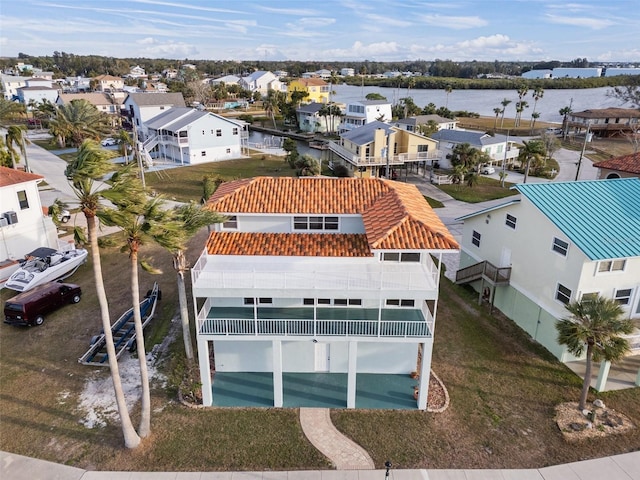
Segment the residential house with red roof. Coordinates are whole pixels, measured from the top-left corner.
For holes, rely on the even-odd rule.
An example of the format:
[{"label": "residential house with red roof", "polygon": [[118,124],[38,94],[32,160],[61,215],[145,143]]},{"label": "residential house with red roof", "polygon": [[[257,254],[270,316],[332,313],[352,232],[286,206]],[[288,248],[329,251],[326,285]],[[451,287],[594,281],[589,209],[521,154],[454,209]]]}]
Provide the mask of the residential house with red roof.
[{"label": "residential house with red roof", "polygon": [[598,179],[610,179],[634,177],[640,178],[640,151],[632,154],[617,157],[595,163],[594,167],[598,168]]},{"label": "residential house with red roof", "polygon": [[[328,405],[345,408],[396,408],[398,398],[408,407],[426,410],[442,257],[458,250],[458,244],[414,185],[377,178],[366,179],[314,177],[290,178],[256,177],[223,183],[207,203],[205,207],[228,217],[224,223],[216,224],[192,270],[193,300],[195,304],[198,351],[204,405],[225,406],[224,398],[242,399],[241,405],[286,407],[326,406],[329,398],[336,400]],[[398,380],[418,385],[417,401],[411,384],[396,392],[394,385]],[[375,384],[376,399],[365,393],[365,384]],[[420,375],[418,381],[409,377],[414,370]]]}]

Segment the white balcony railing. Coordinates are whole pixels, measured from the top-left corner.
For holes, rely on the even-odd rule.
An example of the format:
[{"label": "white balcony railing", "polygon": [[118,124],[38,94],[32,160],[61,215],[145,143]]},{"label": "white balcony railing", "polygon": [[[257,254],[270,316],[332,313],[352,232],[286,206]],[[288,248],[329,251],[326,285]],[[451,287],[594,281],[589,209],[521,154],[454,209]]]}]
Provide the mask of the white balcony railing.
[{"label": "white balcony railing", "polygon": [[350,163],[356,166],[369,166],[401,165],[411,162],[434,160],[440,158],[441,154],[440,150],[433,150],[426,152],[422,152],[404,153],[391,156],[388,158],[381,156],[374,156],[362,157],[353,153],[336,143],[330,141],[328,144],[331,151]]}]

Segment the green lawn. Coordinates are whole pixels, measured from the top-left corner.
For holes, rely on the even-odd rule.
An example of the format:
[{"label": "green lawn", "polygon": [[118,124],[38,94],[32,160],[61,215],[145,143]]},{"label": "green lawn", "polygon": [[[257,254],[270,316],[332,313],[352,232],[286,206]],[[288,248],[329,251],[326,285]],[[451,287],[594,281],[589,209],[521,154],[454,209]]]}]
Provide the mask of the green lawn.
[{"label": "green lawn", "polygon": [[509,188],[515,184],[506,182],[504,187],[500,186],[500,181],[491,178],[480,176],[477,183],[472,188],[464,184],[438,185],[439,188],[457,200],[463,201],[469,203],[477,203],[485,201],[508,197],[517,194],[517,192]]},{"label": "green lawn", "polygon": [[291,177],[296,176],[296,170],[289,167],[284,158],[265,154],[254,154],[249,158],[232,160],[187,166],[146,173],[145,178],[148,187],[170,199],[180,201],[200,200],[203,193],[203,187],[202,180],[205,175],[219,176],[226,181],[241,178],[248,178],[258,176],[280,176]]}]

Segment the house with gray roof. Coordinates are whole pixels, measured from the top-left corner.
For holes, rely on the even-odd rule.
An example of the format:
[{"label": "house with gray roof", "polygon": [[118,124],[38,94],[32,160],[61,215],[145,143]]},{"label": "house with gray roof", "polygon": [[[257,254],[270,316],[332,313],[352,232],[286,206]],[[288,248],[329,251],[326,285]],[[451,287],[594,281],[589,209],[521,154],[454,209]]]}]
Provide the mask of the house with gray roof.
[{"label": "house with gray roof", "polygon": [[338,129],[339,133],[342,133],[375,121],[390,122],[392,118],[391,103],[386,100],[363,100],[348,103],[345,109],[341,124]]},{"label": "house with gray roof", "polygon": [[139,147],[147,159],[170,161],[181,165],[213,162],[241,157],[242,142],[245,137],[246,129],[243,122],[222,117],[213,113],[185,107],[173,107],[147,121],[145,125],[147,133],[147,138]]},{"label": "house with gray roof", "polygon": [[493,135],[487,133],[465,130],[444,129],[430,135],[431,138],[439,142],[439,149],[442,156],[439,161],[440,167],[446,169],[451,168],[450,160],[447,158],[455,147],[460,144],[467,144],[489,155],[490,159],[489,165],[501,167],[503,162],[507,165],[511,165],[518,157],[519,151],[514,142],[508,139],[506,136],[497,134]]},{"label": "house with gray roof", "polygon": [[434,114],[428,115],[419,115],[397,120],[392,123],[393,125],[408,131],[413,132],[420,133],[420,127],[423,125],[428,125],[431,121],[437,126],[438,130],[449,129],[456,129],[458,121],[454,119],[447,118]]},{"label": "house with gray roof", "polygon": [[185,107],[186,105],[182,93],[129,93],[124,102],[126,113],[134,128],[136,128],[140,140],[146,139],[147,133],[145,123],[152,118],[173,107]]},{"label": "house with gray roof", "polygon": [[286,88],[282,82],[271,72],[267,71],[256,71],[247,76],[241,78],[238,83],[241,87],[253,93],[254,92],[258,91],[261,95],[266,96],[269,90],[280,91],[284,91]]},{"label": "house with gray roof", "polygon": [[[470,284],[486,302],[497,308],[564,363],[576,360],[557,340],[556,321],[567,316],[566,304],[598,295],[616,300],[623,309],[625,318],[640,320],[640,178],[522,184],[513,187],[521,195],[496,206],[459,217],[463,223],[460,264],[455,281],[460,284]],[[635,354],[640,354],[640,329],[629,337]],[[599,381],[600,387],[604,386],[604,378]]]}]

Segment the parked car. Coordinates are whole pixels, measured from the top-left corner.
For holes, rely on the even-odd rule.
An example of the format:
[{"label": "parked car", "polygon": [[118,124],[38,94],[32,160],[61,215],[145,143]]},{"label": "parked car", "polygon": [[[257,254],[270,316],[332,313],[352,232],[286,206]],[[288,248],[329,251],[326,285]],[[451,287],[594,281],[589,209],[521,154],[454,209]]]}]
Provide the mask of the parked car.
[{"label": "parked car", "polygon": [[118,142],[116,139],[109,137],[110,138],[106,138],[100,142],[103,147],[110,146],[114,146],[118,144]]},{"label": "parked car", "polygon": [[31,290],[20,294],[6,301],[4,308],[4,323],[12,325],[20,325],[29,326],[42,325],[45,319],[45,315],[67,304],[79,302],[82,294],[81,289],[78,285],[58,282],[49,282],[36,287]]},{"label": "parked car", "polygon": [[547,133],[555,135],[559,135],[563,133],[562,129],[560,128],[548,128],[546,129],[546,133]]},{"label": "parked car", "polygon": [[482,166],[480,172],[483,174],[493,174],[495,173],[495,169],[493,166],[487,165],[486,166]]}]

